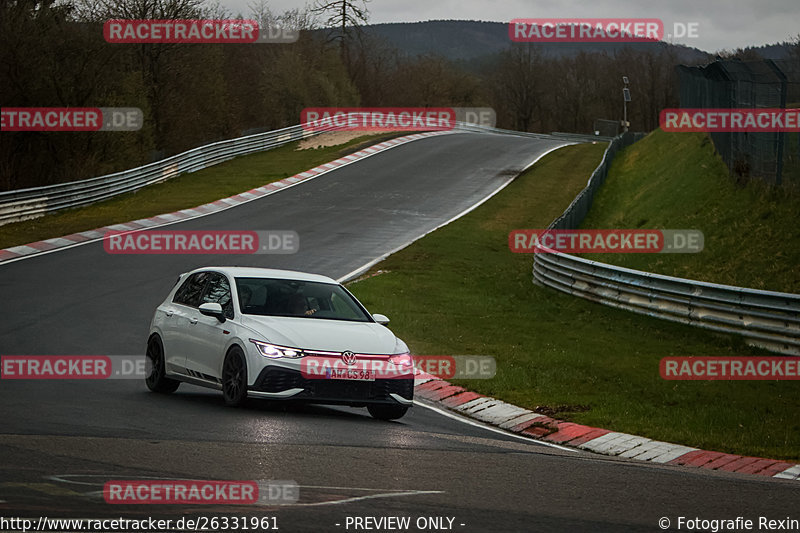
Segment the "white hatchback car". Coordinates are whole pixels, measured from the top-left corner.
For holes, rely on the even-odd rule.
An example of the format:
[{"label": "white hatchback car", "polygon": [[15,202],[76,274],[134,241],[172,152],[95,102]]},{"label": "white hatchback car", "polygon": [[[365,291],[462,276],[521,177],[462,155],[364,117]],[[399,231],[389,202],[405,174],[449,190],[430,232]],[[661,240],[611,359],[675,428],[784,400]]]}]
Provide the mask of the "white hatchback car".
[{"label": "white hatchback car", "polygon": [[325,276],[290,271],[240,267],[206,267],[182,274],[168,296],[157,308],[151,323],[147,347],[148,374],[145,381],[150,391],[172,393],[184,382],[221,390],[227,405],[238,406],[248,397],[340,404],[367,408],[373,417],[384,420],[399,419],[413,403],[414,380],[413,360],[406,345],[387,328],[388,318],[382,315],[370,315],[359,301],[339,283]]}]

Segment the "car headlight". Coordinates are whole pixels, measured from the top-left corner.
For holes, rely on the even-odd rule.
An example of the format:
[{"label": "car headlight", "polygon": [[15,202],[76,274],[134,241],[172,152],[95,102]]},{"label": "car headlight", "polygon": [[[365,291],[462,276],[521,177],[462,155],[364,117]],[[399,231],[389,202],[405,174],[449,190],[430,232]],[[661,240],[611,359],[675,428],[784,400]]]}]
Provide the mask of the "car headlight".
[{"label": "car headlight", "polygon": [[411,353],[406,343],[399,338],[395,337],[395,345],[394,349],[392,353],[395,354],[404,354]]},{"label": "car headlight", "polygon": [[413,366],[414,364],[413,358],[410,354],[410,351],[407,345],[400,339],[396,338],[395,346],[392,355],[390,355],[389,362],[395,365],[402,366]]},{"label": "car headlight", "polygon": [[389,362],[395,365],[400,366],[413,366],[414,364],[413,357],[407,352],[405,353],[394,354],[389,357]]},{"label": "car headlight", "polygon": [[299,358],[304,356],[303,351],[299,349],[276,345],[252,339],[248,339],[254,344],[261,355],[271,358]]}]

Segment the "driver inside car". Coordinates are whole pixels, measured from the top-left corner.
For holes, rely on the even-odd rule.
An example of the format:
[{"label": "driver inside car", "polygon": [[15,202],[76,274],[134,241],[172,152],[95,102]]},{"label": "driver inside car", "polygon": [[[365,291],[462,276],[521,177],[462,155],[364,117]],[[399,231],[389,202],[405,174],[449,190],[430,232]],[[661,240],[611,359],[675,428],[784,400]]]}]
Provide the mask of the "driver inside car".
[{"label": "driver inside car", "polygon": [[304,315],[308,316],[313,314],[317,309],[309,309],[307,303],[306,298],[301,294],[298,293],[291,296],[288,301],[287,308],[288,315]]}]

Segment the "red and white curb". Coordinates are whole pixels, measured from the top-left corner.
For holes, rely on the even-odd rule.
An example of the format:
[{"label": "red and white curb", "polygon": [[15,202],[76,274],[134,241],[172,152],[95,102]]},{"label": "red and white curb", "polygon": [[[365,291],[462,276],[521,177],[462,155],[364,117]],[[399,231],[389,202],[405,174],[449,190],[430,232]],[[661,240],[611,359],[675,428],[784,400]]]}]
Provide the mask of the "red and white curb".
[{"label": "red and white curb", "polygon": [[171,213],[76,233],[57,238],[48,239],[0,250],[0,263],[17,260],[38,254],[85,244],[102,239],[108,232],[134,231],[163,226],[216,213],[272,194],[307,180],[312,179],[346,165],[406,143],[428,137],[452,133],[452,131],[434,131],[400,137],[379,143],[354,153],[287,178],[226,198],[196,207]]},{"label": "red and white curb", "polygon": [[791,480],[800,480],[800,465],[777,460],[743,456],[703,450],[686,446],[652,440],[647,438],[558,420],[493,398],[481,395],[437,378],[425,377],[416,379],[415,396],[478,421],[528,437],[596,453],[664,464],[677,465],[758,475]]}]

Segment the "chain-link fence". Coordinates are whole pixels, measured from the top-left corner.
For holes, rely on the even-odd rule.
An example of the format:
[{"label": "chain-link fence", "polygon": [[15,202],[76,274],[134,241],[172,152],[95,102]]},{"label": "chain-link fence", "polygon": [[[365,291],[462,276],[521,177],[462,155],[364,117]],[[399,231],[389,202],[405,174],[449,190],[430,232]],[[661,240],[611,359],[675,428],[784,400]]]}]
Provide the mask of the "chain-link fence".
[{"label": "chain-link fence", "polygon": [[593,130],[596,136],[616,137],[620,132],[620,128],[621,122],[618,120],[598,119],[593,122]]},{"label": "chain-link fence", "polygon": [[[677,66],[681,108],[775,108],[800,107],[800,59],[768,60],[753,61],[722,60],[703,66]],[[770,183],[800,185],[800,135],[796,132],[787,133],[781,132],[712,132],[711,138],[718,152],[734,175],[741,178],[758,178]]]}]

